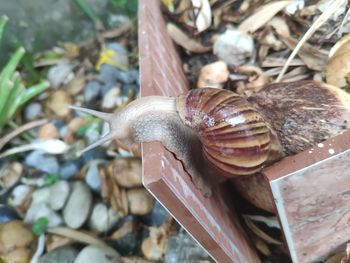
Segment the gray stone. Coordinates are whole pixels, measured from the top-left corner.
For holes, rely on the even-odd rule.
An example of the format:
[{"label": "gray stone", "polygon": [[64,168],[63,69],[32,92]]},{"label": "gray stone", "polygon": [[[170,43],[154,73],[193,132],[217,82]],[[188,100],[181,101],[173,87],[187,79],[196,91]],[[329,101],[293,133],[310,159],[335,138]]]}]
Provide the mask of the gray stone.
[{"label": "gray stone", "polygon": [[64,246],[66,247],[61,247],[51,251],[45,254],[39,258],[38,263],[73,263],[76,258],[78,254],[78,250],[74,248],[69,246]]},{"label": "gray stone", "polygon": [[91,229],[99,233],[101,233],[109,231],[115,224],[118,220],[119,218],[117,214],[114,210],[113,208],[108,208],[105,204],[101,203],[99,203],[94,206],[91,215],[89,222],[89,225]]},{"label": "gray stone", "polygon": [[49,69],[47,77],[52,87],[58,87],[68,82],[74,76],[73,73],[73,65],[70,64],[66,62],[62,62],[53,66]]},{"label": "gray stone", "polygon": [[145,216],[143,216],[142,220],[146,225],[159,227],[165,223],[165,222],[168,218],[170,216],[166,209],[156,200],[153,207],[152,212]]},{"label": "gray stone", "polygon": [[48,205],[48,207],[55,211],[62,209],[65,203],[66,202],[70,192],[70,187],[67,181],[59,181],[54,184],[40,189],[35,190],[32,195],[32,205],[44,204]]},{"label": "gray stone", "polygon": [[48,200],[49,207],[56,211],[62,209],[66,202],[70,193],[70,186],[68,182],[66,181],[59,181],[49,187],[50,192],[50,196]]},{"label": "gray stone", "polygon": [[101,86],[99,82],[92,80],[94,81],[89,81],[85,87],[84,92],[84,97],[85,103],[90,103],[99,98],[101,90]]},{"label": "gray stone", "polygon": [[120,74],[118,76],[118,81],[119,81],[125,84],[130,84],[136,82],[136,80],[138,77],[138,72],[136,71],[131,70],[131,71],[120,72]]},{"label": "gray stone", "polygon": [[11,207],[6,205],[2,205],[1,207],[0,205],[0,224],[3,224],[12,220],[19,219],[19,215],[17,213],[14,208]]},{"label": "gray stone", "polygon": [[24,118],[28,121],[30,121],[36,119],[38,117],[42,110],[42,105],[39,103],[34,102],[29,104],[25,107],[24,112]]},{"label": "gray stone", "polygon": [[85,175],[85,181],[88,186],[94,191],[98,193],[100,192],[101,188],[101,178],[99,169],[99,165],[103,163],[105,163],[105,161],[101,160],[93,160],[90,164],[87,171]]},{"label": "gray stone", "polygon": [[35,222],[40,218],[44,217],[48,219],[49,223],[48,222],[48,227],[55,227],[61,225],[62,225],[63,221],[60,215],[52,210],[53,209],[49,208],[47,204],[43,203],[38,203],[40,204],[35,204],[31,205],[29,209],[27,211],[24,220],[25,223],[33,224]]},{"label": "gray stone", "polygon": [[60,166],[59,174],[62,179],[67,180],[74,176],[78,173],[80,168],[80,164],[78,161],[74,160],[70,161],[67,161],[65,162],[61,165]]},{"label": "gray stone", "polygon": [[164,259],[164,263],[180,263],[184,262],[189,263],[196,263],[202,260],[208,260],[212,261],[210,257],[203,248],[199,246],[197,242],[190,236],[186,232],[185,230],[181,229],[177,235],[171,236],[169,237],[168,244]]},{"label": "gray stone", "polygon": [[112,84],[112,85],[116,84],[117,80],[119,79],[119,75],[121,72],[120,70],[113,66],[108,64],[104,64],[102,65],[101,65],[99,73],[97,77],[98,80],[103,83],[108,84]]},{"label": "gray stone", "polygon": [[49,155],[45,155],[43,152],[39,151],[33,151],[25,157],[25,163],[26,165],[37,169],[44,172],[52,174],[53,173],[58,173],[59,169],[59,165],[57,160],[55,156]]},{"label": "gray stone", "polygon": [[121,259],[119,255],[116,251],[111,248],[107,247],[102,247],[94,245],[90,245],[90,246],[85,247],[79,254],[75,260],[74,263],[86,263],[90,262],[107,263],[122,263]]},{"label": "gray stone", "polygon": [[253,36],[249,34],[235,29],[228,28],[224,33],[218,36],[214,44],[213,49],[213,53],[221,60],[225,62],[230,65],[240,65],[242,64],[253,55],[254,45],[254,41]]},{"label": "gray stone", "polygon": [[90,189],[83,182],[77,181],[72,184],[72,188],[71,193],[65,206],[63,210],[63,215],[65,223],[70,227],[76,229],[82,226],[86,221],[90,213],[92,205],[92,195]]}]

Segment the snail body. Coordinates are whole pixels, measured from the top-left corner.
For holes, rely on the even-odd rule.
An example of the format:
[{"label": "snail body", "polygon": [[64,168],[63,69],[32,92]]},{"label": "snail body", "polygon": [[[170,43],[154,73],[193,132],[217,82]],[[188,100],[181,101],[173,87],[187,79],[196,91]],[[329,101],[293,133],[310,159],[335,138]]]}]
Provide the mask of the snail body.
[{"label": "snail body", "polygon": [[132,102],[121,112],[113,114],[108,114],[80,108],[75,108],[99,117],[109,122],[111,127],[111,133],[86,149],[90,149],[110,139],[118,139],[128,143],[139,142],[160,141],[183,162],[184,167],[191,176],[194,183],[206,194],[210,194],[210,180],[213,174],[207,177],[203,176],[209,166],[209,170],[234,180],[234,184],[240,193],[257,206],[270,211],[274,210],[272,200],[260,174],[261,170],[266,166],[288,155],[294,154],[338,134],[347,129],[350,122],[350,95],[339,89],[312,81],[300,81],[293,83],[282,83],[269,85],[246,99],[230,91],[210,88],[192,90],[175,98],[156,96],[141,98]]}]

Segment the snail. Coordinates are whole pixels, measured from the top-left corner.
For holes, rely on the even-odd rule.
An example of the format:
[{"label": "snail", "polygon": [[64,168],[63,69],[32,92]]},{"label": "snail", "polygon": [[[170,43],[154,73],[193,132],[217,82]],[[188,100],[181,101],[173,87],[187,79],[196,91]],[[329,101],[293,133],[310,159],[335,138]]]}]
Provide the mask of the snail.
[{"label": "snail", "polygon": [[270,84],[247,98],[241,96],[229,90],[210,88],[194,89],[175,97],[152,96],[140,98],[127,105],[122,111],[112,114],[76,107],[71,108],[97,116],[110,123],[110,133],[85,149],[88,150],[115,138],[131,146],[135,142],[159,141],[181,161],[197,187],[201,189],[205,195],[210,195],[211,185],[217,175],[220,179],[230,178],[238,191],[247,199],[260,208],[273,212],[274,206],[270,194],[260,173],[263,168],[286,156],[295,154],[345,131],[350,123],[350,95],[338,88],[314,81],[299,81],[291,83]]}]

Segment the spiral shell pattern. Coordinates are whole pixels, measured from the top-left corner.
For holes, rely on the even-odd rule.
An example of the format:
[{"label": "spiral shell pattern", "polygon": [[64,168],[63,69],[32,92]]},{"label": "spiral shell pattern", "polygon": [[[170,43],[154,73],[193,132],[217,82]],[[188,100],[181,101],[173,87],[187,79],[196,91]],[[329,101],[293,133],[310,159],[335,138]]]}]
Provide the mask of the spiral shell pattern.
[{"label": "spiral shell pattern", "polygon": [[203,152],[206,158],[218,169],[223,172],[226,176],[231,177],[253,174],[260,171],[269,158],[271,135],[270,129],[259,112],[242,97],[237,94],[227,90],[207,88],[195,89],[177,97],[176,104],[178,113],[183,122],[196,130],[203,146]]}]

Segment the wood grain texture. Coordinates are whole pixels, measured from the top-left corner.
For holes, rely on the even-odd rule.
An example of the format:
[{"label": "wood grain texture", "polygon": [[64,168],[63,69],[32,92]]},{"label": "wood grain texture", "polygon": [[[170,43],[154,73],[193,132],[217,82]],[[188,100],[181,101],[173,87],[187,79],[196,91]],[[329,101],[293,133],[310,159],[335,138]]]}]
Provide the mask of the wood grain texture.
[{"label": "wood grain texture", "polygon": [[[143,166],[143,183],[152,193],[204,248],[220,263],[232,262],[239,263],[256,263],[261,262],[241,227],[237,216],[234,211],[230,195],[231,189],[226,188],[229,184],[215,189],[212,198],[204,198],[200,192],[193,184],[188,174],[184,171],[181,163],[175,159],[174,155],[166,150],[160,143],[144,143],[142,148]],[[164,20],[160,11],[158,0],[140,1],[139,14],[139,44],[140,58],[141,96],[156,95],[177,95],[188,90],[188,85],[182,69],[182,64],[179,58],[174,45],[166,32]]]},{"label": "wood grain texture", "polygon": [[350,130],[342,134],[328,140],[292,157],[288,157],[263,172],[269,181],[279,216],[293,261],[297,263],[305,263],[314,262],[322,259],[337,248],[346,243],[350,240],[350,161]]}]

